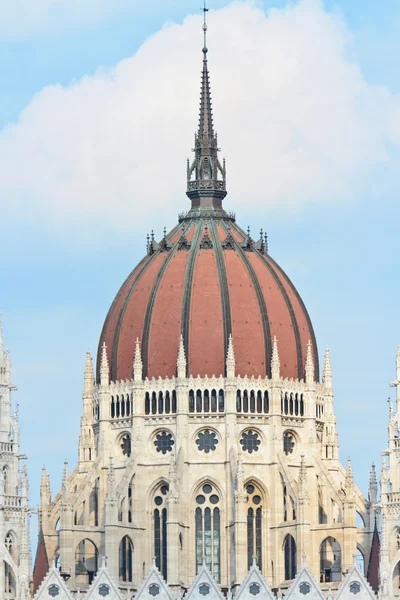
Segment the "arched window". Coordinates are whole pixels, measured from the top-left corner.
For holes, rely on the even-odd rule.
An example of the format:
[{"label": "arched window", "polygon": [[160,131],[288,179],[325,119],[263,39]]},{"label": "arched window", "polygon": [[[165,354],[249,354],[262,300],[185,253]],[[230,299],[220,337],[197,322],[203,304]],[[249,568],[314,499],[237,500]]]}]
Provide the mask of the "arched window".
[{"label": "arched window", "polygon": [[255,556],[259,569],[262,570],[262,500],[261,493],[253,483],[249,483],[246,487],[248,508],[247,513],[247,548],[248,568],[249,570],[253,562],[253,557]]},{"label": "arched window", "polygon": [[194,390],[190,389],[192,390],[189,390],[189,412],[192,413],[193,413],[195,409]]},{"label": "arched window", "polygon": [[296,544],[293,536],[289,534],[286,537],[284,543],[284,554],[285,576],[285,580],[288,581],[294,579],[296,575],[297,571],[297,559]]},{"label": "arched window", "polygon": [[84,539],[78,544],[75,555],[75,569],[76,583],[79,585],[90,585],[92,582],[98,570],[98,550],[94,543],[88,539]]},{"label": "arched window", "polygon": [[283,521],[287,522],[288,518],[288,501],[287,488],[286,483],[282,475],[283,474],[280,474],[281,478],[282,489],[283,507]]},{"label": "arched window", "polygon": [[196,497],[195,526],[196,556],[196,572],[198,573],[202,565],[203,558],[204,556],[207,565],[214,577],[217,583],[220,583],[221,577],[221,529],[219,504],[220,500],[219,496],[211,484],[207,483],[201,487]]},{"label": "arched window", "polygon": [[99,478],[97,478],[95,484],[94,488],[93,488],[89,497],[89,526],[99,526],[99,508],[98,504],[99,484]]},{"label": "arched window", "polygon": [[320,578],[321,582],[336,582],[341,580],[342,565],[341,554],[341,548],[337,540],[332,537],[327,537],[322,543],[320,549]]},{"label": "arched window", "polygon": [[157,491],[154,498],[154,504],[155,506],[153,514],[154,538],[154,554],[156,561],[156,565],[166,581],[167,579],[168,572],[167,567],[168,554],[167,553],[167,514],[166,499],[169,488],[168,484],[162,484]]},{"label": "arched window", "polygon": [[14,547],[14,538],[12,533],[10,532],[6,534],[5,541],[5,547],[8,551],[11,557],[12,556],[13,558],[15,548]]},{"label": "arched window", "polygon": [[[0,565],[4,570],[4,589],[6,598],[16,598],[16,579],[13,571],[11,567],[8,563],[4,561],[4,563],[0,560]],[[3,595],[0,596],[3,597]]]},{"label": "arched window", "polygon": [[128,507],[127,505],[128,511],[128,523],[132,523],[133,521],[132,511],[133,503],[133,484],[134,478],[132,477],[128,487]]},{"label": "arched window", "polygon": [[361,572],[361,573],[365,574],[365,562],[364,553],[360,547],[358,546],[357,545],[356,562],[356,563]]},{"label": "arched window", "polygon": [[119,577],[121,581],[128,582],[133,582],[133,555],[134,549],[133,544],[131,540],[128,536],[124,536],[121,541],[119,547]]}]

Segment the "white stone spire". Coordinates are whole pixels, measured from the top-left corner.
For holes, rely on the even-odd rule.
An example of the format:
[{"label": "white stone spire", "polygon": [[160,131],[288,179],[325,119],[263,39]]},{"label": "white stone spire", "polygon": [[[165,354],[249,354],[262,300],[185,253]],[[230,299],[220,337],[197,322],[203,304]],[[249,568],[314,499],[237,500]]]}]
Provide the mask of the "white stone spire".
[{"label": "white stone spire", "polygon": [[326,388],[332,388],[332,372],[330,360],[330,354],[329,349],[330,348],[326,347],[325,354],[325,358],[323,371],[322,380]]},{"label": "white stone spire", "polygon": [[375,465],[376,464],[372,463],[370,472],[369,483],[368,497],[369,501],[373,504],[377,501],[378,487],[376,472]]},{"label": "white stone spire", "polygon": [[109,366],[108,361],[106,344],[103,342],[101,358],[100,371],[100,381],[101,385],[103,385],[107,386],[109,383]]},{"label": "white stone spire", "polygon": [[94,384],[94,377],[93,364],[91,354],[89,350],[86,353],[86,358],[84,376],[84,391],[89,392],[93,390]]},{"label": "white stone spire", "polygon": [[134,380],[137,381],[141,381],[142,379],[143,365],[142,361],[140,345],[139,338],[137,338],[136,341],[135,347],[135,351],[133,367],[133,372]]},{"label": "white stone spire", "polygon": [[395,380],[390,383],[390,387],[396,387],[396,392],[397,408],[396,412],[400,411],[399,410],[400,404],[400,344],[397,348],[396,359],[396,380]]},{"label": "white stone spire", "polygon": [[187,363],[186,359],[184,346],[183,341],[183,337],[181,333],[180,338],[177,363],[177,373],[178,379],[182,379],[186,378],[186,371]]},{"label": "white stone spire", "polygon": [[49,475],[44,465],[42,468],[42,473],[40,490],[41,502],[42,505],[49,505],[51,501],[51,491],[50,480]]},{"label": "white stone spire", "polygon": [[235,366],[236,364],[235,359],[233,341],[231,333],[229,337],[228,346],[226,364],[226,368],[227,378],[233,379],[235,376]]},{"label": "white stone spire", "polygon": [[280,378],[280,361],[279,357],[278,344],[276,336],[274,336],[273,342],[271,362],[271,376],[273,380],[279,380]]},{"label": "white stone spire", "polygon": [[314,366],[314,362],[312,352],[312,348],[311,341],[308,341],[307,348],[307,352],[305,366],[305,381],[308,383],[313,383],[314,381],[315,370]]}]

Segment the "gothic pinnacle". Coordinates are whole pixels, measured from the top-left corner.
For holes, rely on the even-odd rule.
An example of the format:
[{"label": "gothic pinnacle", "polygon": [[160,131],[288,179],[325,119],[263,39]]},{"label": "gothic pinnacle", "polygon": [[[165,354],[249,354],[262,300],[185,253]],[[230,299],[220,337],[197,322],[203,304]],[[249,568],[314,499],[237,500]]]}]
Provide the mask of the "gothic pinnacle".
[{"label": "gothic pinnacle", "polygon": [[94,385],[94,375],[92,358],[89,349],[86,353],[86,358],[84,376],[84,391],[87,392],[92,390]]},{"label": "gothic pinnacle", "polygon": [[279,380],[280,378],[280,361],[279,357],[278,344],[276,336],[274,336],[273,342],[271,362],[271,378],[274,380]]},{"label": "gothic pinnacle", "polygon": [[186,370],[187,364],[182,333],[180,336],[178,355],[177,364],[177,373],[178,379],[184,379],[186,376]]},{"label": "gothic pinnacle", "polygon": [[109,367],[107,355],[107,351],[105,342],[103,342],[101,358],[100,373],[100,383],[103,385],[108,385],[109,383]]},{"label": "gothic pinnacle", "polygon": [[325,358],[322,378],[323,384],[324,382],[325,387],[330,388],[332,387],[332,372],[330,360],[330,354],[329,349],[330,348],[326,347],[325,354]]},{"label": "gothic pinnacle", "polygon": [[229,337],[228,346],[226,364],[226,369],[227,377],[230,378],[234,378],[235,376],[235,366],[236,364],[235,359],[233,342],[232,338],[232,334],[231,333]]},{"label": "gothic pinnacle", "polygon": [[107,500],[110,501],[110,500],[114,500],[115,496],[115,488],[116,486],[115,473],[114,469],[112,456],[110,456],[109,459],[108,469],[107,476]]},{"label": "gothic pinnacle", "polygon": [[313,383],[314,381],[315,370],[314,366],[314,362],[312,352],[312,348],[311,341],[308,341],[307,348],[307,352],[305,366],[305,381],[308,383]]},{"label": "gothic pinnacle", "polygon": [[352,458],[348,457],[346,473],[346,486],[352,486],[353,484],[353,473],[351,459]]},{"label": "gothic pinnacle", "polygon": [[303,452],[301,455],[300,463],[299,478],[299,487],[301,487],[301,489],[304,489],[307,482],[307,473],[305,461],[305,456]]},{"label": "gothic pinnacle", "polygon": [[141,355],[140,344],[139,338],[136,338],[135,347],[135,351],[133,367],[133,372],[134,380],[136,381],[140,381],[142,380],[142,376],[143,366]]}]

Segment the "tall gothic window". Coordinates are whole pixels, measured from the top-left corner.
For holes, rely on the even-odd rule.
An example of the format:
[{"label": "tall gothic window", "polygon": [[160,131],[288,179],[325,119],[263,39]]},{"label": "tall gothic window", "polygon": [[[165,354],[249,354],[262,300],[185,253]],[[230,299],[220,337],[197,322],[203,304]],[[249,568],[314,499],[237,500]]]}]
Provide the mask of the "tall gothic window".
[{"label": "tall gothic window", "polygon": [[162,484],[158,490],[154,498],[154,502],[155,506],[153,515],[154,525],[154,552],[156,561],[156,565],[166,581],[168,576],[167,561],[168,557],[167,552],[167,516],[166,497],[170,487],[166,484]]},{"label": "tall gothic window", "polygon": [[120,542],[119,551],[119,576],[121,581],[128,582],[133,582],[133,553],[134,549],[133,544],[131,540],[128,536],[124,536]]},{"label": "tall gothic window", "polygon": [[320,549],[320,578],[322,582],[332,582],[341,580],[342,568],[341,547],[337,540],[330,536],[322,542]]},{"label": "tall gothic window", "polygon": [[248,570],[251,567],[254,556],[260,570],[262,570],[262,499],[259,490],[251,483],[246,486],[248,507],[247,514],[247,548]]},{"label": "tall gothic window", "polygon": [[204,556],[206,563],[212,573],[217,583],[220,583],[221,577],[221,536],[220,532],[221,528],[219,503],[220,499],[218,495],[211,484],[204,484],[196,497],[195,526],[196,558],[196,572],[198,573],[202,565]]},{"label": "tall gothic window", "polygon": [[292,535],[288,534],[286,537],[284,543],[284,554],[285,576],[285,580],[288,581],[294,579],[296,575],[297,569],[296,563],[297,561],[296,543]]},{"label": "tall gothic window", "polygon": [[98,550],[94,543],[88,539],[83,539],[78,545],[75,554],[75,575],[77,584],[82,585],[90,585],[92,582],[97,572],[98,564]]}]

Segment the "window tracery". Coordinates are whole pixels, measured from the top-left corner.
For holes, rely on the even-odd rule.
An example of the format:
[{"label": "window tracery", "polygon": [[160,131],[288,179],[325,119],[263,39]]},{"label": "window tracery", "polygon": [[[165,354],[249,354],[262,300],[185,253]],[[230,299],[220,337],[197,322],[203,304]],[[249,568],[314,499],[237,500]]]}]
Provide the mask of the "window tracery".
[{"label": "window tracery", "polygon": [[285,580],[289,581],[295,578],[297,570],[297,558],[296,543],[292,535],[288,534],[285,539],[284,544],[284,554],[285,576]]},{"label": "window tracery", "polygon": [[156,565],[166,581],[167,579],[167,564],[168,560],[167,543],[167,511],[166,500],[169,489],[169,485],[164,483],[158,489],[154,498],[154,503],[155,507],[153,513],[154,543],[154,554],[156,561]]},{"label": "window tracery", "polygon": [[119,547],[119,576],[121,581],[128,582],[133,582],[133,555],[134,549],[133,544],[129,536],[124,536],[121,541]]},{"label": "window tracery", "polygon": [[195,511],[195,529],[196,551],[196,574],[200,570],[204,556],[207,565],[214,577],[217,583],[220,583],[221,577],[221,534],[220,511],[219,507],[220,499],[218,493],[211,484],[207,483],[202,486],[196,498],[197,507]]},{"label": "window tracery", "polygon": [[249,483],[246,487],[248,508],[247,513],[247,555],[248,569],[250,569],[253,562],[253,557],[256,557],[256,562],[260,570],[262,570],[262,497],[260,492],[253,483]]}]

